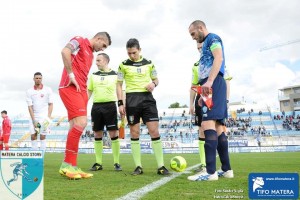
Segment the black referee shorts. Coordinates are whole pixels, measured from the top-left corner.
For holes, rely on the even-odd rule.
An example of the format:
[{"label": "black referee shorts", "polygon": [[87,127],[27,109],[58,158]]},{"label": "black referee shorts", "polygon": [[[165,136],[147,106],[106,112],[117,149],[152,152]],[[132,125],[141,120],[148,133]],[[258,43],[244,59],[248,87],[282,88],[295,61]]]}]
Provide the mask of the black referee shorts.
[{"label": "black referee shorts", "polygon": [[198,103],[199,98],[200,100],[200,95],[197,95],[195,101],[195,124],[199,126],[200,127],[201,127],[202,119],[203,114],[202,116],[202,110]]},{"label": "black referee shorts", "polygon": [[91,109],[92,127],[93,131],[103,131],[105,125],[107,130],[118,130],[117,108],[115,102],[107,102],[103,103],[93,103],[92,110]]},{"label": "black referee shorts", "polygon": [[126,112],[127,118],[129,125],[133,125],[139,123],[140,123],[140,118],[142,118],[144,124],[151,121],[159,121],[158,114],[157,106],[156,105],[156,101],[153,97],[152,93],[148,92],[137,92],[135,93],[127,93],[126,96]]}]

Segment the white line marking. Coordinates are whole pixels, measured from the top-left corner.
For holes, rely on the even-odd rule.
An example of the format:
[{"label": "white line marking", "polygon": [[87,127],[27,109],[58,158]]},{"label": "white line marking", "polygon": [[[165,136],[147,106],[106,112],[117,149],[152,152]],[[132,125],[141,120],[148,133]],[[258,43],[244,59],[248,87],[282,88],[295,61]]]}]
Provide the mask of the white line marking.
[{"label": "white line marking", "polygon": [[160,179],[160,180],[153,182],[139,189],[133,191],[122,197],[115,199],[118,200],[137,200],[141,198],[148,193],[165,184],[184,173],[189,173],[189,169],[190,170],[199,166],[201,164],[197,164],[188,168],[183,172],[179,173],[175,172],[171,175]]}]

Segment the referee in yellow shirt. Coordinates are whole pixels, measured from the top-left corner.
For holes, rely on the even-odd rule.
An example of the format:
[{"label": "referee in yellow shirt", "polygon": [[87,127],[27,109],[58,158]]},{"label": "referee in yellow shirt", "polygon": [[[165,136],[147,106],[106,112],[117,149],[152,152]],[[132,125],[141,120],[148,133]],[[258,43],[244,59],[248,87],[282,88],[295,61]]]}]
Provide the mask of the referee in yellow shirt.
[{"label": "referee in yellow shirt", "polygon": [[92,127],[95,134],[95,139],[94,146],[96,158],[96,163],[92,166],[91,171],[97,171],[103,169],[102,163],[103,141],[103,131],[105,125],[110,136],[112,144],[112,150],[114,161],[114,169],[117,171],[122,171],[119,160],[120,154],[120,144],[118,136],[118,130],[117,107],[116,108],[117,92],[116,88],[117,80],[117,73],[108,67],[110,59],[108,55],[104,53],[97,54],[96,63],[99,70],[91,75],[89,79],[88,86],[88,93],[89,99],[93,94],[93,104],[91,112],[92,122]]}]

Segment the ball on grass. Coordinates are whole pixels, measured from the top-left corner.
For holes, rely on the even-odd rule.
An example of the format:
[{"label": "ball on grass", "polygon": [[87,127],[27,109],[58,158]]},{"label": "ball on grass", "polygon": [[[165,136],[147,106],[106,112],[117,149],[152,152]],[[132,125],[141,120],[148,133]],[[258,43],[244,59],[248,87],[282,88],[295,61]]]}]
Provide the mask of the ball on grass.
[{"label": "ball on grass", "polygon": [[181,156],[176,156],[172,158],[170,162],[170,168],[175,171],[178,172],[182,172],[186,169],[187,165],[187,163],[185,159],[186,158],[184,158]]}]

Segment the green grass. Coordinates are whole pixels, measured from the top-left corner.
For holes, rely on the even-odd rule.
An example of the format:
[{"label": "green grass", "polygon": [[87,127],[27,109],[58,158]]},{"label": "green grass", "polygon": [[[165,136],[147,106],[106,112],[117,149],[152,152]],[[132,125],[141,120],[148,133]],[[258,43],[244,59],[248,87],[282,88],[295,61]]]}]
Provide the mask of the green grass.
[{"label": "green grass", "polygon": [[[121,164],[124,171],[120,172],[114,172],[112,154],[103,154],[103,164],[104,170],[93,172],[94,177],[90,179],[76,180],[69,180],[59,175],[58,170],[64,155],[55,153],[48,153],[45,155],[44,180],[44,200],[82,200],[105,199],[103,200],[115,199],[162,178],[163,177],[156,174],[156,162],[153,154],[143,154],[142,159],[144,174],[140,176],[129,175],[135,168],[131,154],[121,154]],[[165,200],[170,199],[174,200],[178,199],[182,200],[191,199],[214,199],[214,195],[243,195],[244,199],[248,199],[248,175],[252,172],[300,172],[300,152],[282,152],[278,153],[234,153],[230,154],[232,169],[233,167],[235,179],[227,179],[223,178],[212,182],[193,182],[187,180],[188,173],[183,173],[179,176],[171,181],[146,195],[141,199],[146,200]],[[79,167],[87,171],[93,165],[95,158],[93,154],[80,154],[78,158]],[[179,154],[186,159],[189,167],[198,164],[199,154]],[[172,154],[165,154],[165,162],[168,169],[169,160],[176,155]],[[233,192],[225,193],[223,189],[239,190],[240,193]],[[216,190],[222,190],[222,192],[216,192]]]}]

